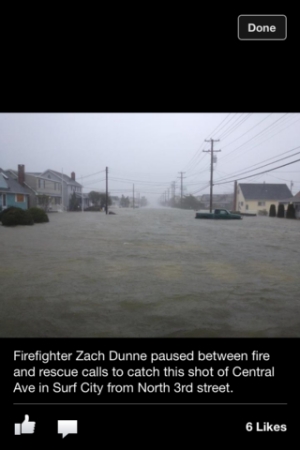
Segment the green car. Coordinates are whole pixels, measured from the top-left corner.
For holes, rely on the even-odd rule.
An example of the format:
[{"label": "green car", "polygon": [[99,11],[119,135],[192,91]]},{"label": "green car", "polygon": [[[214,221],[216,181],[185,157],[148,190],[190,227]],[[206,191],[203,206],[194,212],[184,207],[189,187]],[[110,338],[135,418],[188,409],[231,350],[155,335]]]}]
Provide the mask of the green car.
[{"label": "green car", "polygon": [[207,211],[202,211],[196,212],[196,214],[195,218],[198,219],[219,219],[226,220],[237,219],[241,220],[242,219],[241,215],[237,214],[233,214],[228,211],[229,210],[223,209],[216,209],[211,212],[211,213]]}]

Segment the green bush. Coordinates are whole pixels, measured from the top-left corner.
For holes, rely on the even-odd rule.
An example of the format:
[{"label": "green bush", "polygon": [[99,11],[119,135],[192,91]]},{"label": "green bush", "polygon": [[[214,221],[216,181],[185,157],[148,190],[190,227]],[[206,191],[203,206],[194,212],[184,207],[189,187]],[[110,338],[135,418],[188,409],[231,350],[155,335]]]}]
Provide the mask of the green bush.
[{"label": "green bush", "polygon": [[7,207],[9,208],[3,209],[0,213],[0,221],[2,221],[2,217],[8,212],[12,210],[17,210],[21,208],[13,207]]},{"label": "green bush", "polygon": [[271,206],[270,204],[269,217],[276,217],[276,207],[273,203]]},{"label": "green bush", "polygon": [[290,218],[294,219],[296,218],[295,209],[293,204],[289,204],[288,207],[287,211],[286,218]]},{"label": "green bush", "polygon": [[258,213],[259,216],[267,216],[268,214],[267,210],[265,209],[263,210],[259,210]]},{"label": "green bush", "polygon": [[7,209],[4,214],[2,213],[1,218],[2,224],[5,226],[28,225],[33,225],[34,223],[33,219],[31,215],[28,210],[24,210],[20,208],[13,207]]},{"label": "green bush", "polygon": [[279,204],[278,209],[277,217],[282,218],[286,217],[285,216],[284,204],[283,206],[283,204]]},{"label": "green bush", "polygon": [[45,211],[42,209],[37,207],[33,207],[28,210],[33,219],[34,223],[42,223],[49,222],[49,218]]}]

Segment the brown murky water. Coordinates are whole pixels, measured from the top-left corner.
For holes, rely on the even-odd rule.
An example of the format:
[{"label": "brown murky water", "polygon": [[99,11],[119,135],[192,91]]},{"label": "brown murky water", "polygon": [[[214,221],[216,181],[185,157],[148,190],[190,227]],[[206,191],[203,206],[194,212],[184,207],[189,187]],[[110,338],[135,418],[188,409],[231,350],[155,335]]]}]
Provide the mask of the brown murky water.
[{"label": "brown murky water", "polygon": [[102,213],[54,213],[49,215],[50,223],[12,228],[0,227],[0,336],[21,337],[265,337],[300,336],[300,278],[299,274],[300,252],[299,242],[300,221],[265,217],[249,217],[239,221],[194,220],[194,211],[147,209],[117,209],[115,216]]}]

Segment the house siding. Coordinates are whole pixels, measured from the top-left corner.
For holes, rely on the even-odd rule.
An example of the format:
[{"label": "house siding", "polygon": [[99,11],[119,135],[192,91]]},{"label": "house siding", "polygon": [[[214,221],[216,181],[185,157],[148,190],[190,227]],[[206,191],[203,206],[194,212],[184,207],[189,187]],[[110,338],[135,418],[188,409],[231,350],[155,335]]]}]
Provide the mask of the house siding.
[{"label": "house siding", "polygon": [[[258,214],[262,211],[267,211],[269,214],[270,206],[275,204],[276,209],[276,213],[278,210],[278,206],[280,202],[280,198],[276,199],[258,198],[253,199],[249,198],[245,198],[243,191],[240,185],[238,185],[237,190],[237,209],[242,213],[253,213]],[[280,197],[280,192],[277,196]],[[268,186],[266,183],[266,189]]]},{"label": "house siding", "polygon": [[28,209],[28,196],[24,194],[20,194],[23,195],[24,195],[24,201],[22,202],[17,202],[16,195],[17,194],[7,193],[5,194],[0,194],[0,206],[2,209],[3,205],[3,195],[6,195],[6,208],[11,207],[18,207],[25,210]]},{"label": "house siding", "polygon": [[[81,193],[82,189],[80,185],[77,182],[73,184],[71,179],[69,182],[65,180],[67,179],[62,179],[62,176],[58,175],[50,170],[47,170],[41,175],[45,178],[47,178],[49,174],[51,176],[51,180],[58,182],[63,183],[63,201],[64,209],[70,210],[69,209],[70,198],[74,190],[72,189],[76,188],[75,192],[77,193]],[[64,176],[67,174],[63,174]],[[61,192],[60,190],[60,194],[61,196]]]}]

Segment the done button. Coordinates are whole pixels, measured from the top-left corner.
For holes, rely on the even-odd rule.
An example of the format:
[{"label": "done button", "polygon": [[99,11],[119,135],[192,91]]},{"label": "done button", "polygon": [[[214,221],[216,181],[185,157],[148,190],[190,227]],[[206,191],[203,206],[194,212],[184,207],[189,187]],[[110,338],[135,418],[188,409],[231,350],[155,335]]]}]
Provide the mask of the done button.
[{"label": "done button", "polygon": [[287,17],[284,15],[240,15],[238,18],[238,38],[241,40],[285,40],[287,37]]}]

